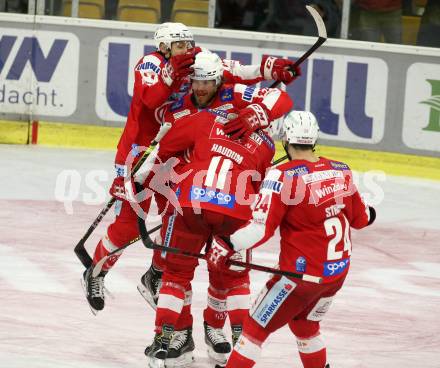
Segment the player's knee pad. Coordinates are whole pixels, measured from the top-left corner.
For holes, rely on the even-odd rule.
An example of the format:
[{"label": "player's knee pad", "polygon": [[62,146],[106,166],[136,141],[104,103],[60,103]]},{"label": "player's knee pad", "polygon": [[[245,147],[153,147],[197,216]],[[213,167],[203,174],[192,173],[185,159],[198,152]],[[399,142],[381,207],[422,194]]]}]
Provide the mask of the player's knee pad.
[{"label": "player's knee pad", "polygon": [[320,326],[319,322],[315,321],[303,320],[293,320],[289,322],[289,327],[290,329],[297,338],[309,338],[315,336],[319,333],[320,327]]},{"label": "player's knee pad", "polygon": [[[289,323],[289,327],[296,337],[297,341],[298,350],[301,354],[305,354],[307,355],[316,353],[321,351],[325,348],[325,344],[320,334],[320,326],[318,321],[300,320],[294,320]],[[318,356],[312,359],[318,359],[321,363],[321,359],[325,364],[325,357]],[[301,356],[304,364],[304,359],[309,360],[311,359]]]},{"label": "player's knee pad", "polygon": [[124,245],[128,243],[132,240],[139,236],[139,232],[138,225],[136,220],[119,220],[116,217],[116,221],[107,228],[107,234],[109,239],[115,246],[119,247]]},{"label": "player's knee pad", "polygon": [[271,332],[260,325],[251,317],[250,318],[249,315],[245,319],[243,325],[243,332],[246,336],[246,338],[250,340],[255,344],[261,346],[270,334]]}]

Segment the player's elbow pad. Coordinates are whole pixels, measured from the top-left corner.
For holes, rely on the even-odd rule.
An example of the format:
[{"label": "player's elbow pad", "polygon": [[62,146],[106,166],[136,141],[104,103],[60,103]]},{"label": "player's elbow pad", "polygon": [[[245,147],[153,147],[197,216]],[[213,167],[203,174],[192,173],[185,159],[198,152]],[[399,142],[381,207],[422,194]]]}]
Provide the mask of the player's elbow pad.
[{"label": "player's elbow pad", "polygon": [[368,206],[369,214],[369,220],[367,225],[370,225],[375,221],[376,217],[376,212],[374,208],[370,206]]}]

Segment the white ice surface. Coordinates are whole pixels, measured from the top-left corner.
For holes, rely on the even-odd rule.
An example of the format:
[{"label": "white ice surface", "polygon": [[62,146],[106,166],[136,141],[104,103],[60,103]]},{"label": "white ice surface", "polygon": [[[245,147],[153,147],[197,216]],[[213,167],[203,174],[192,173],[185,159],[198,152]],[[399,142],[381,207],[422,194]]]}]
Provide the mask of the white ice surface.
[{"label": "white ice surface", "polygon": [[[52,368],[79,367],[83,368],[146,367],[143,350],[152,340],[154,315],[136,290],[137,283],[150,261],[151,254],[139,242],[129,248],[105,280],[116,299],[107,299],[106,309],[95,317],[90,312],[79,282],[83,269],[73,252],[74,246],[103,207],[106,191],[113,176],[113,152],[0,145],[0,165],[2,176],[0,183],[0,368]],[[359,175],[360,188],[375,195],[371,198],[377,209],[378,219],[374,226],[353,234],[353,249],[352,266],[345,286],[337,296],[322,326],[332,368],[370,367],[405,368],[440,368],[440,217],[440,182],[388,176],[384,181],[375,180],[384,193],[381,203],[374,203],[381,196],[363,175]],[[286,327],[269,337],[256,367],[301,367],[293,337]],[[207,273],[202,263],[195,276],[193,306],[196,352],[195,368],[212,366],[207,359],[203,340],[202,315],[206,299]],[[276,263],[276,239],[255,252],[254,262],[270,265]],[[86,244],[91,253],[113,217],[109,213]],[[268,277],[262,273],[252,272],[252,289],[254,296]],[[63,182],[63,175],[79,182],[78,192],[70,179]],[[65,204],[59,200],[66,197],[74,202]]]}]

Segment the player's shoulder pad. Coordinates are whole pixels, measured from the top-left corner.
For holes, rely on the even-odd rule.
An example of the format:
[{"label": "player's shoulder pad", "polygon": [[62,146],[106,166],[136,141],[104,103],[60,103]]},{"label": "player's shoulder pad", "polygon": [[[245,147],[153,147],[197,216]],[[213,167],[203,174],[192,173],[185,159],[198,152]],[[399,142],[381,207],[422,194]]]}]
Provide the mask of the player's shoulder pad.
[{"label": "player's shoulder pad", "polygon": [[280,193],[283,186],[283,181],[282,183],[283,176],[283,172],[277,168],[271,168],[266,174],[261,184],[260,189],[260,193],[265,194],[276,193]]},{"label": "player's shoulder pad", "polygon": [[283,171],[284,175],[288,178],[298,177],[309,173],[309,168],[305,165],[295,165],[295,163],[289,162],[288,162],[278,166],[279,170]]},{"label": "player's shoulder pad", "polygon": [[156,73],[157,74],[159,74],[161,70],[160,66],[162,61],[159,57],[159,56],[154,53],[146,55],[139,61],[139,62],[134,70],[139,71],[152,71]]},{"label": "player's shoulder pad", "polygon": [[349,166],[346,163],[332,160],[328,160],[331,167],[336,170],[350,170]]}]

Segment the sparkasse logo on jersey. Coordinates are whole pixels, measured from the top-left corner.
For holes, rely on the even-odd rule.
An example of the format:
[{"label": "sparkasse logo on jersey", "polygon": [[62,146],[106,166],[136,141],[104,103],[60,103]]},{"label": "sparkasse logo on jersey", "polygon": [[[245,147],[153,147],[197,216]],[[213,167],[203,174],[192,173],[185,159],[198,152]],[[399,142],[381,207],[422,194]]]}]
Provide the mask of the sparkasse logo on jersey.
[{"label": "sparkasse logo on jersey", "polygon": [[256,321],[259,324],[263,327],[266,327],[276,312],[280,307],[285,300],[294,289],[296,285],[293,281],[283,276],[280,280],[277,281],[264,297],[261,301],[256,309],[252,314],[252,316]]},{"label": "sparkasse logo on jersey", "polygon": [[79,40],[74,34],[65,32],[38,31],[32,32],[28,30],[5,28],[0,28],[0,111],[7,113],[26,114],[31,113],[40,115],[59,116],[69,116],[76,110],[78,79],[79,53]]},{"label": "sparkasse logo on jersey", "polygon": [[408,68],[405,99],[403,123],[403,131],[402,138],[405,144],[409,147],[423,150],[440,151],[440,64],[414,63]]}]

